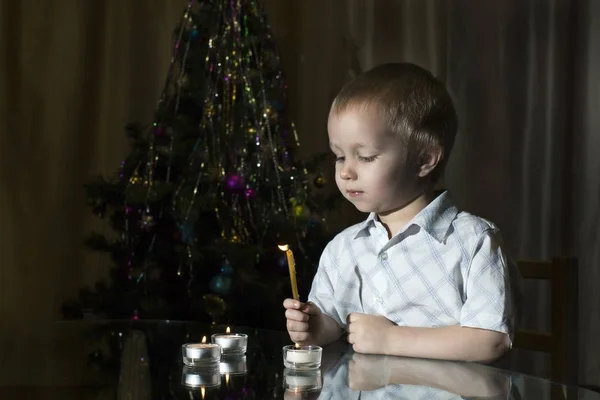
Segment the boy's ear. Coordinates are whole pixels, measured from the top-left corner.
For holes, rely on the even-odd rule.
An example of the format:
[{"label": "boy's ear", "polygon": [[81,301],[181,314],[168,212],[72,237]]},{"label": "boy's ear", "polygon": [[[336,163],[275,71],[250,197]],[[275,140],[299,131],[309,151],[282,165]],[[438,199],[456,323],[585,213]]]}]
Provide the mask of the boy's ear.
[{"label": "boy's ear", "polygon": [[422,178],[430,175],[440,162],[442,157],[442,150],[436,147],[425,151],[420,158],[420,163],[418,171],[418,176]]}]

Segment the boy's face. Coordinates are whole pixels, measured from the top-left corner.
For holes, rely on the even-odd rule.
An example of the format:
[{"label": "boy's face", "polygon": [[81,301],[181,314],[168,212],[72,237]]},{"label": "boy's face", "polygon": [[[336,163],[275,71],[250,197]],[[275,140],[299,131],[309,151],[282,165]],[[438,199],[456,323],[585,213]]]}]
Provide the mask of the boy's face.
[{"label": "boy's face", "polygon": [[405,149],[400,139],[387,131],[384,123],[376,110],[351,107],[339,113],[330,115],[328,122],[328,131],[331,148],[336,157],[335,170],[335,180],[340,191],[360,212],[375,212],[381,215],[401,207],[415,196],[418,177],[417,172],[407,167],[405,160]]}]

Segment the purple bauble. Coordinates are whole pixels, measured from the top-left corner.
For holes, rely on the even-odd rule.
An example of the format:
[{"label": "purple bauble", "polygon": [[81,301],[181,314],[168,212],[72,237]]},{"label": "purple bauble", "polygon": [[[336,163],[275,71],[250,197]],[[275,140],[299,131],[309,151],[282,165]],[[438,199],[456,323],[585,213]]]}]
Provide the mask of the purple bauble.
[{"label": "purple bauble", "polygon": [[159,125],[157,125],[156,127],[155,125],[154,131],[155,135],[160,137],[163,136],[165,131],[163,126]]},{"label": "purple bauble", "polygon": [[246,198],[251,199],[253,199],[255,197],[256,193],[254,189],[247,189],[246,188],[245,193]]},{"label": "purple bauble", "polygon": [[233,191],[240,191],[244,190],[245,184],[244,178],[240,175],[235,173],[233,173],[226,176],[225,183],[228,190]]}]

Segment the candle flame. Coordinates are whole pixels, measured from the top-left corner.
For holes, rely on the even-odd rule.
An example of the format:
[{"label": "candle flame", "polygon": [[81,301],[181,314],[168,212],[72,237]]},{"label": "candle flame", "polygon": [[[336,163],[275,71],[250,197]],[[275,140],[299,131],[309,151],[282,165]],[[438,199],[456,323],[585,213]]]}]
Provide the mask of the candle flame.
[{"label": "candle flame", "polygon": [[203,400],[205,397],[205,387],[201,387],[201,396]]},{"label": "candle flame", "polygon": [[201,343],[204,343],[202,344],[206,343],[206,336],[203,336]]},{"label": "candle flame", "polygon": [[230,328],[229,325],[226,329],[226,334],[230,334]]},{"label": "candle flame", "polygon": [[226,385],[230,383],[229,382],[230,377],[229,373],[226,373],[225,377]]},{"label": "candle flame", "polygon": [[296,349],[299,349],[301,347],[300,344],[296,343],[295,346]]},{"label": "candle flame", "polygon": [[278,245],[278,247],[280,250],[285,252],[286,251],[289,249],[289,246],[286,244],[282,245]]}]

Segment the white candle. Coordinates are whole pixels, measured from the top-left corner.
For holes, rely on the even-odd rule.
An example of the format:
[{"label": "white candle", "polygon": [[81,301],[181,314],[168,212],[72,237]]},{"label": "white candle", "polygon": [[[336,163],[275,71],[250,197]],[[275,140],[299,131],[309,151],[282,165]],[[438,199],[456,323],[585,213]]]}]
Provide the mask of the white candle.
[{"label": "white candle", "polygon": [[247,337],[237,334],[228,334],[230,335],[224,334],[226,335],[213,335],[213,342],[219,345],[224,349],[239,348],[243,347],[246,343]]},{"label": "white candle", "polygon": [[209,357],[215,353],[215,351],[219,351],[219,345],[210,343],[212,344],[188,344],[187,351],[188,357],[198,359],[202,358]]},{"label": "white candle", "polygon": [[313,351],[305,350],[295,350],[287,352],[287,361],[295,363],[316,363],[320,361],[320,354]]},{"label": "white candle", "polygon": [[182,345],[182,357],[184,365],[192,366],[209,363],[215,363],[219,361],[221,356],[221,348],[218,344],[210,343],[205,343],[207,337],[203,337],[203,343],[190,343]]},{"label": "white candle", "polygon": [[314,369],[319,368],[321,364],[322,348],[318,346],[300,346],[288,345],[283,348],[284,367],[295,369]]},{"label": "white candle", "polygon": [[216,344],[220,346],[223,354],[245,354],[247,347],[247,335],[243,334],[229,333],[229,326],[225,334],[213,334],[211,337],[211,341]]}]

